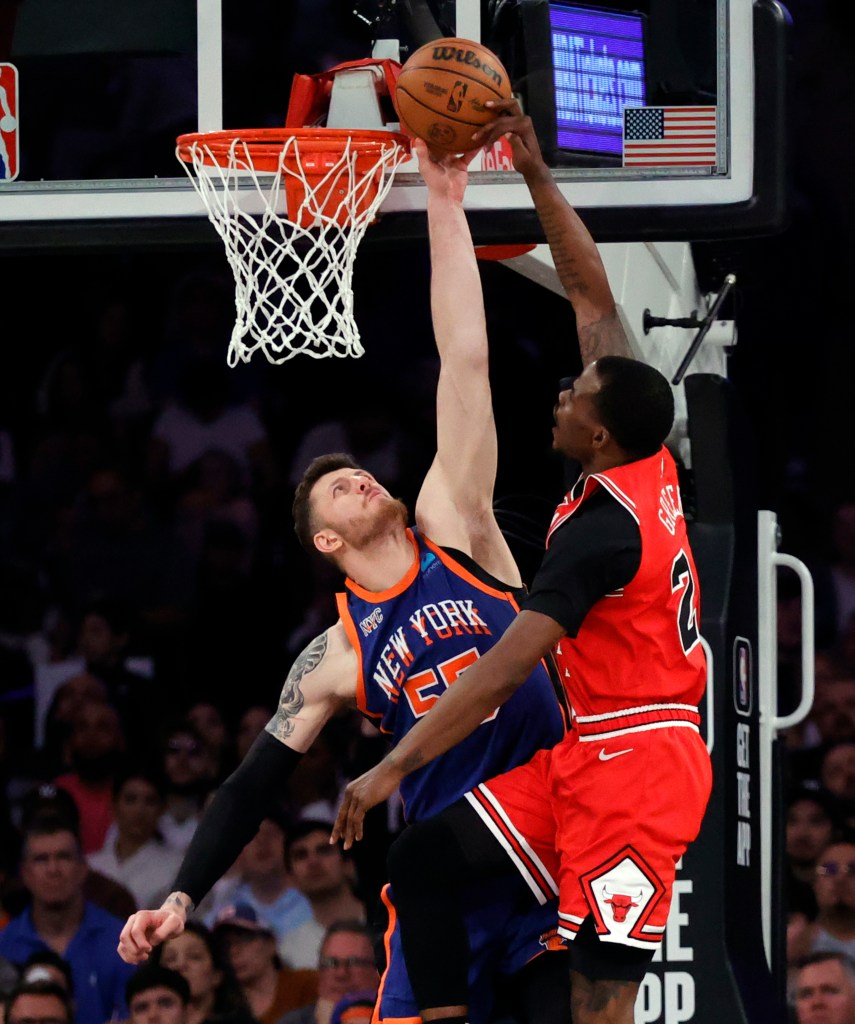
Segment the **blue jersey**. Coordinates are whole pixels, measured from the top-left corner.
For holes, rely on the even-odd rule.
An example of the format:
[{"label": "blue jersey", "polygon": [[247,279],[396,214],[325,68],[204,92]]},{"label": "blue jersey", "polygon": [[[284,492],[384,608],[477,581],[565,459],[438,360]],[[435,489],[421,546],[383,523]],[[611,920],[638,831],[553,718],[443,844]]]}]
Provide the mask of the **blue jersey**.
[{"label": "blue jersey", "polygon": [[[411,568],[397,585],[379,594],[368,591],[348,579],[346,592],[338,595],[339,614],[358,657],[357,706],[395,743],[412,728],[462,672],[495,644],[520,610],[514,592],[492,578],[464,555],[450,555],[414,530],[408,530],[415,554]],[[565,709],[546,663],[542,661],[516,693],[461,743],[404,779],[400,787],[407,822],[437,814],[479,783],[528,761],[538,749],[553,747],[566,733]]]}]

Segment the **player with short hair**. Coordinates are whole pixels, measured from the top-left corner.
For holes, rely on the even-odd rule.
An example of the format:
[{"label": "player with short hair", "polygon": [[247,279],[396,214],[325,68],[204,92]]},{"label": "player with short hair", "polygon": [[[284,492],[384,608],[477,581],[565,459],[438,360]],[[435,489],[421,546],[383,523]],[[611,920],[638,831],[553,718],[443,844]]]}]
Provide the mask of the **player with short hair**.
[{"label": "player with short hair", "polygon": [[[707,669],[700,637],[697,577],[685,526],[675,462],[664,444],[673,424],[673,395],[666,379],[653,367],[619,356],[604,356],[590,363],[578,379],[563,380],[554,413],[553,448],[580,465],[579,478],[556,509],[547,537],[547,550],[520,615],[499,640],[376,767],[349,785],[334,829],[348,847],[361,836],[363,815],[415,771],[423,771],[511,698],[531,666],[554,648],[574,715],[574,730],[556,747],[538,753],[529,764],[481,785],[441,816],[412,826],[393,844],[389,860],[408,968],[423,1020],[467,1020],[467,990],[459,965],[468,958],[458,904],[460,893],[486,876],[501,879],[522,876],[540,903],[559,893],[558,933],[571,944],[573,1021],[577,1024],[631,1024],[639,985],[665,930],[676,864],[698,832],[711,790],[711,761],[698,729]],[[481,133],[481,141],[509,131],[531,174],[538,174],[532,123],[509,104],[497,104],[513,115]]]},{"label": "player with short hair", "polygon": [[[285,779],[333,713],[354,705],[396,743],[433,706],[439,694],[488,651],[517,615],[522,580],[491,508],[498,452],[489,383],[485,320],[478,269],[462,204],[467,160],[450,158],[434,163],[423,145],[416,146],[427,187],[432,271],[432,314],[441,367],[437,391],[437,453],[417,498],[415,529],[408,529],[406,511],[370,474],[339,453],[312,463],[294,497],[295,528],[305,544],[333,561],[347,576],[345,593],[339,596],[340,621],[309,644],[289,672],[276,713],[237,771],[220,788],[197,829],[172,893],[160,911],[140,911],[127,921],[119,946],[120,955],[134,963],[146,958],[154,945],[182,929],[188,912],[224,872],[253,833],[278,780]],[[537,662],[509,706],[485,722],[468,743],[408,781],[402,790],[408,820],[413,821],[441,810],[479,782],[526,760],[565,735],[565,717],[548,671],[549,656]],[[497,968],[518,977],[541,1021],[569,1017],[562,955],[539,955],[555,945],[545,937],[554,921],[554,909],[529,905],[523,892],[506,885],[495,893],[488,913],[473,913],[469,922],[476,996],[473,1018],[485,1017]],[[578,221],[579,255],[574,271],[580,302],[576,310],[580,339],[596,333],[599,322],[616,314],[597,249]],[[381,990],[379,1017],[410,1017],[416,1014],[395,928],[386,936],[391,957]],[[569,209],[557,190],[544,201]],[[382,896],[393,913],[393,901],[387,890]]]}]

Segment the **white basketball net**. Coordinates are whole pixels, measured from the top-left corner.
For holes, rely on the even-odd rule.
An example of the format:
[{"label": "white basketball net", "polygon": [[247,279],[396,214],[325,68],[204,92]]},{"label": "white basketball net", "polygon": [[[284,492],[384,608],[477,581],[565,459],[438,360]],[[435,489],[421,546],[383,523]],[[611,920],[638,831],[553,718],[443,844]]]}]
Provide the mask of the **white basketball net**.
[{"label": "white basketball net", "polygon": [[[300,138],[283,136],[276,171],[257,171],[247,142],[239,138],[231,140],[226,158],[221,142],[215,154],[203,138],[190,145],[190,160],[178,156],[208,210],[208,216],[223,241],[235,281],[236,320],[229,344],[228,365],[247,362],[259,348],[271,363],[280,364],[302,353],[315,358],[361,356],[364,351],[353,315],[352,273],[359,243],[390,188],[398,165],[409,155],[391,133],[388,141],[377,147],[376,162],[366,165],[365,150],[345,139],[341,152],[326,156],[320,180],[316,169],[311,181],[304,164],[309,157],[300,154]],[[286,192],[298,189],[299,211],[287,210]]]}]

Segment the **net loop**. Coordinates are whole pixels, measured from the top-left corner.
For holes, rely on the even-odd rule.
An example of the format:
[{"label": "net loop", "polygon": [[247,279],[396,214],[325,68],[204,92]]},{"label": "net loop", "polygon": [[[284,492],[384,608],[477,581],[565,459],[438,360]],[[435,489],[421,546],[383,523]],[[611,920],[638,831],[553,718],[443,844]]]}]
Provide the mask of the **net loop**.
[{"label": "net loop", "polygon": [[236,319],[228,350],[228,365],[247,362],[259,349],[271,363],[280,364],[301,353],[316,358],[361,356],[364,352],[353,313],[352,275],[358,246],[390,189],[398,166],[409,157],[410,144],[406,135],[388,130],[280,129],[199,133],[178,137],[176,152],[224,245],[235,282]]}]

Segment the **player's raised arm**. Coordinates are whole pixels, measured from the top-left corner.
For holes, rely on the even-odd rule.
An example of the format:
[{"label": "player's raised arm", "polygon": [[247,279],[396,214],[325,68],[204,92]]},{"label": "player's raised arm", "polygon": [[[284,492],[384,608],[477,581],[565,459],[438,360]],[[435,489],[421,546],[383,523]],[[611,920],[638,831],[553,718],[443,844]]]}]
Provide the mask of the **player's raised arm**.
[{"label": "player's raised arm", "polygon": [[632,356],[616,307],[599,251],[587,228],[560,190],[543,158],[531,119],[523,114],[516,99],[491,101],[487,104],[499,112],[499,117],[473,136],[473,145],[489,146],[504,134],[508,136],[512,147],[514,166],[524,177],[546,236],[558,276],[575,313],[580,349],[584,366],[604,355]]},{"label": "player's raised arm", "polygon": [[312,641],[293,663],[281,693],[277,711],[236,770],[219,788],[202,817],[182,861],[172,892],[158,910],[140,910],[129,918],[122,931],[117,951],[124,961],[135,964],[147,959],[153,947],[183,930],[187,916],[229,868],[275,804],[280,785],[288,777],[330,716],[354,701],[356,685],[356,661],[340,622]]},{"label": "player's raised arm", "polygon": [[416,146],[420,169],[428,189],[427,206],[431,261],[431,303],[433,327],[441,363],[437,392],[437,454],[419,494],[416,509],[417,524],[439,544],[454,546],[472,555],[487,571],[513,585],[520,583],[517,567],[496,523],[492,508],[497,462],[497,442],[488,372],[489,360],[481,279],[463,204],[471,154],[461,157],[432,155],[420,140]]}]

